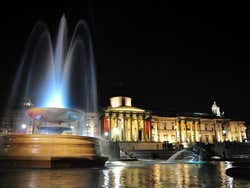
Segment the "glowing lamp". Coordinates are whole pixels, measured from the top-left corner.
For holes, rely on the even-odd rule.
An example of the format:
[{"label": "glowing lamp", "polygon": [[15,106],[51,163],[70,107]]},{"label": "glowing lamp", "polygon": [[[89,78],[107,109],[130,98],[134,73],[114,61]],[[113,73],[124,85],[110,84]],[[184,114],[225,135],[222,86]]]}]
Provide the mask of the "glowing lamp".
[{"label": "glowing lamp", "polygon": [[27,125],[26,124],[22,124],[21,127],[22,129],[26,129]]},{"label": "glowing lamp", "polygon": [[119,134],[119,129],[120,128],[116,127],[114,129],[114,134],[117,135]]}]

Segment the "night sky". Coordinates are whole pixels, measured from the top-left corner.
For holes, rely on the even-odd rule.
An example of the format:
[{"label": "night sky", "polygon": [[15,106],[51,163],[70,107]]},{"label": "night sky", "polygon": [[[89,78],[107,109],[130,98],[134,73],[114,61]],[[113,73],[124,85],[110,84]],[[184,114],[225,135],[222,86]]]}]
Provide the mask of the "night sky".
[{"label": "night sky", "polygon": [[33,27],[38,20],[42,20],[47,23],[53,36],[55,36],[60,18],[64,12],[68,22],[70,34],[78,19],[86,19],[92,32],[96,63],[98,84],[99,106],[104,107],[109,104],[109,97],[117,95],[124,95],[132,97],[134,105],[157,112],[169,113],[174,112],[180,113],[185,112],[210,112],[213,101],[217,103],[225,113],[226,117],[250,122],[250,102],[249,81],[250,59],[249,55],[250,37],[249,21],[250,13],[247,5],[238,3],[230,4],[226,1],[219,4],[217,1],[195,2],[186,1],[182,2],[176,1],[165,3],[168,1],[144,1],[136,2],[120,1],[116,2],[94,1],[90,1],[74,4],[74,2],[53,4],[39,1],[32,4],[1,5],[0,15],[1,77],[1,105],[3,105],[8,93],[23,52],[25,44]]}]

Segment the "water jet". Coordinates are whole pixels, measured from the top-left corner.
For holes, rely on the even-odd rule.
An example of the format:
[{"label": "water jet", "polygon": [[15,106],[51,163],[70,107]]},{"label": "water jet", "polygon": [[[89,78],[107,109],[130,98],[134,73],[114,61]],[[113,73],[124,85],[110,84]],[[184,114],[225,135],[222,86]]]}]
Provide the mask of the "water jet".
[{"label": "water jet", "polygon": [[53,45],[51,36],[45,23],[39,22],[36,24],[27,43],[21,63],[16,75],[6,108],[6,114],[8,114],[17,102],[17,96],[28,99],[29,103],[25,102],[23,110],[23,118],[22,122],[16,122],[16,128],[26,130],[21,134],[16,132],[6,135],[0,137],[0,167],[43,168],[62,168],[97,166],[104,165],[107,158],[102,156],[97,131],[97,119],[93,119],[89,122],[89,114],[94,114],[97,118],[97,100],[95,71],[93,51],[90,32],[86,23],[82,19],[78,22],[72,35],[72,39],[68,42],[67,27],[67,22],[64,14],[60,21],[58,33],[55,45]]}]

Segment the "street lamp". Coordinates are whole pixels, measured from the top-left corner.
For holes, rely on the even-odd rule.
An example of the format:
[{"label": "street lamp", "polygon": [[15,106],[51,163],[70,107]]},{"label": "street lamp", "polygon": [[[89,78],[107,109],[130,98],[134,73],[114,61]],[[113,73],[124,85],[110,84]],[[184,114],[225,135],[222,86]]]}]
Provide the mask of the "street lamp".
[{"label": "street lamp", "polygon": [[226,135],[226,130],[224,130],[222,131],[223,135]]},{"label": "street lamp", "polygon": [[107,137],[108,136],[108,132],[104,132],[104,136]]},{"label": "street lamp", "polygon": [[23,123],[21,126],[22,129],[26,129],[27,127],[27,125]]}]

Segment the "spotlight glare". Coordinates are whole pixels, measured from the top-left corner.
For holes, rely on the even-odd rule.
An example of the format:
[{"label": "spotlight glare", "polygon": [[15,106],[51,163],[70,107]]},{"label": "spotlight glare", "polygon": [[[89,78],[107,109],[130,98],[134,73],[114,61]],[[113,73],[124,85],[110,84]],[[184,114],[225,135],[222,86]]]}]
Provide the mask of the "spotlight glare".
[{"label": "spotlight glare", "polygon": [[27,125],[26,124],[22,124],[21,127],[22,129],[26,129]]}]

